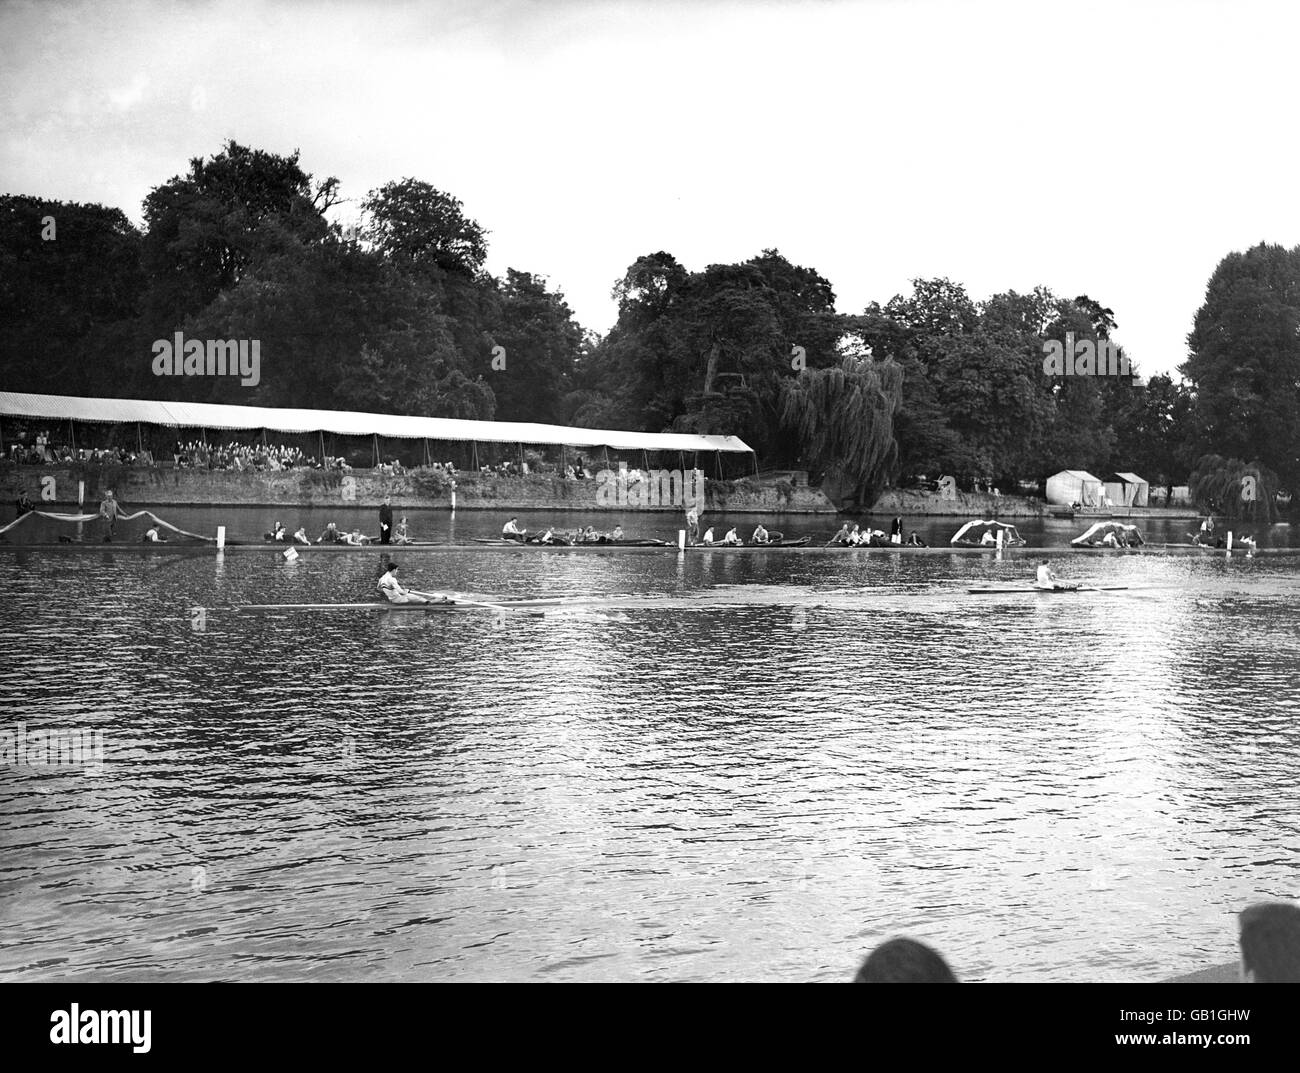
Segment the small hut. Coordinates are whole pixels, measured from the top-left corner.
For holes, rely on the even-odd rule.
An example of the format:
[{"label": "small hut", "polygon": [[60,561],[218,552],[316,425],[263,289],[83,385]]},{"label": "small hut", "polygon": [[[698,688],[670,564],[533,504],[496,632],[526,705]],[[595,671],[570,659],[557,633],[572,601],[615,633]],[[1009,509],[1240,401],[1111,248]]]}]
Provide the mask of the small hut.
[{"label": "small hut", "polygon": [[1111,505],[1129,507],[1146,507],[1149,501],[1149,483],[1134,473],[1127,472],[1110,474],[1105,483],[1105,494]]},{"label": "small hut", "polygon": [[1078,470],[1063,470],[1048,478],[1046,484],[1046,499],[1051,504],[1061,506],[1070,506],[1077,503],[1085,507],[1100,507],[1104,489],[1103,482],[1086,471]]}]

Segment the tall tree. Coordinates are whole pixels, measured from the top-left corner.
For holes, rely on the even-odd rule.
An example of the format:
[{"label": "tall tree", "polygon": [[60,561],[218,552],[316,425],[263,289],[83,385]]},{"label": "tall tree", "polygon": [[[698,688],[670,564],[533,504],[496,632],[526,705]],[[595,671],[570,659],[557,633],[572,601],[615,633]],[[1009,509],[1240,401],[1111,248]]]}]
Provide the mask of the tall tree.
[{"label": "tall tree", "polygon": [[902,402],[903,374],[898,364],[844,357],[836,367],[814,370],[781,382],[781,419],[795,432],[802,447],[801,463],[824,476],[823,484],[842,490],[837,497],[863,508],[870,506],[879,491],[895,477],[899,454],[892,424]]},{"label": "tall tree", "polygon": [[186,321],[186,332],[198,337],[259,339],[262,358],[262,383],[250,391],[231,378],[175,382],[173,390],[229,402],[382,411],[404,414],[489,418],[493,415],[492,391],[467,368],[452,339],[450,327],[431,293],[373,251],[333,239],[298,252],[273,258],[247,274],[198,316]]},{"label": "tall tree", "polygon": [[119,209],[96,205],[58,202],[20,195],[0,195],[0,381],[10,390],[79,395],[119,394],[148,374],[149,355],[136,323],[144,296],[144,278],[141,268],[141,234]]},{"label": "tall tree", "polygon": [[556,422],[561,419],[560,404],[571,385],[571,380],[583,341],[582,331],[561,293],[548,291],[545,278],[509,268],[500,289],[500,319],[493,333],[496,343],[504,348],[506,367],[493,373],[491,381],[496,398],[498,420]]},{"label": "tall tree", "polygon": [[286,157],[231,142],[210,159],[192,158],[189,171],[155,188],[143,202],[146,225],[143,260],[150,286],[146,315],[155,334],[164,335],[176,329],[185,316],[197,314],[224,291],[236,285],[249,268],[273,256],[323,241],[330,230],[323,213],[336,201],[338,182],[333,176],[314,186],[310,175],[300,167],[298,151]]},{"label": "tall tree", "polygon": [[1276,472],[1286,489],[1300,490],[1300,248],[1261,244],[1241,253],[1229,253],[1217,266],[1208,283],[1205,302],[1197,312],[1189,338],[1190,358],[1179,368],[1194,390],[1193,436],[1199,451],[1255,461]]},{"label": "tall tree", "polygon": [[1183,384],[1174,382],[1168,375],[1152,376],[1142,389],[1129,391],[1125,400],[1117,409],[1114,421],[1116,440],[1112,458],[1107,468],[1118,470],[1134,470],[1149,480],[1153,486],[1162,485],[1170,495],[1174,486],[1185,483],[1191,464],[1187,455],[1188,425],[1192,403],[1191,393]]},{"label": "tall tree", "polygon": [[421,180],[406,178],[372,190],[362,204],[365,222],[362,232],[366,243],[403,273],[421,281],[433,293],[440,312],[447,316],[451,334],[467,368],[479,375],[489,371],[493,331],[500,320],[499,297],[496,284],[484,271],[488,232],[464,213],[461,201]]}]

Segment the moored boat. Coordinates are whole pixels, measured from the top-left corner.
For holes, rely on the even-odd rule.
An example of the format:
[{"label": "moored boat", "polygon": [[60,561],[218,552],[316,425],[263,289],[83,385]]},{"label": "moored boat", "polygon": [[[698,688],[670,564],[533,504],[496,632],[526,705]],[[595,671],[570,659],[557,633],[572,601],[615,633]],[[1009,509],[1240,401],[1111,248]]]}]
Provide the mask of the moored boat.
[{"label": "moored boat", "polygon": [[1071,540],[1071,547],[1082,550],[1128,551],[1137,549],[1146,545],[1146,541],[1137,525],[1109,521],[1095,523],[1077,537]]},{"label": "moored boat", "polygon": [[669,542],[657,539],[608,539],[581,541],[575,541],[565,538],[556,538],[548,542],[536,539],[524,540],[496,537],[494,538],[473,538],[473,544],[482,546],[550,549],[565,548],[582,548],[641,547],[670,547]]},{"label": "moored boat", "polygon": [[783,538],[766,542],[731,544],[716,542],[708,544],[687,544],[685,550],[696,551],[737,550],[763,550],[775,548],[798,548],[810,545],[811,537],[805,537],[789,540]]},{"label": "moored boat", "polygon": [[963,525],[950,540],[950,545],[965,546],[975,546],[991,548],[1008,546],[1012,547],[1023,546],[1027,543],[1020,535],[1015,526],[992,519],[988,520],[972,519]]}]

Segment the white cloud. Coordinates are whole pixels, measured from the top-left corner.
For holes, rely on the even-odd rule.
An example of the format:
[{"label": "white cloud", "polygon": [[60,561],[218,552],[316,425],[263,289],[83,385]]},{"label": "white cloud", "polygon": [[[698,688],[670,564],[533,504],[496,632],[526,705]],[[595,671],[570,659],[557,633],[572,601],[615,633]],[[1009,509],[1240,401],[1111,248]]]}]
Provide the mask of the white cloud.
[{"label": "white cloud", "polygon": [[149,76],[143,73],[138,73],[127,88],[109,89],[107,96],[111,105],[115,110],[124,111],[131,109],[142,102],[149,84]]}]

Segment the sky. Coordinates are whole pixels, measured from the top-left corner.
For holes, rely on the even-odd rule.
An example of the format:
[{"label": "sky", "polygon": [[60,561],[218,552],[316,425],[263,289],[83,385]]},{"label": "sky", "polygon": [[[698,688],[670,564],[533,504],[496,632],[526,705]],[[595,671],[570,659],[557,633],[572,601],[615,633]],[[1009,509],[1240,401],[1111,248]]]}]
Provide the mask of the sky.
[{"label": "sky", "polygon": [[344,220],[372,188],[409,175],[453,194],[489,233],[489,271],[535,271],[564,293],[582,326],[603,334],[616,318],[611,288],[637,256],[665,249],[691,270],[747,259],[770,247],[831,280],[842,313],[910,291],[912,278],[950,277],[976,298],[1043,285],[1064,298],[1086,293],[1114,310],[1118,339],[1143,375],[1175,371],[1210,275],[1223,255],[1261,242],[1300,245],[1297,41],[1300,4],[1137,0],[1115,4],[844,0],[579,0],[394,3],[316,0],[0,3],[0,192],[117,206],[139,224],[145,194],[230,140],[286,155],[297,148],[308,173],[341,179]]}]

